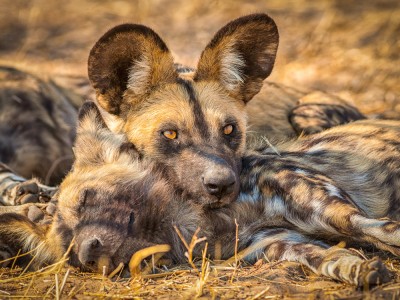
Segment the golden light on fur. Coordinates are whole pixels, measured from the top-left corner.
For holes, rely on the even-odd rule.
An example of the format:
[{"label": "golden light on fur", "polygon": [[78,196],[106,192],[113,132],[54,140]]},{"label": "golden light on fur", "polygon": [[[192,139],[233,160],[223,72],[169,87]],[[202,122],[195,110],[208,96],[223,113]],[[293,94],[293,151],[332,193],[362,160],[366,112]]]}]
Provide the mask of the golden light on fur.
[{"label": "golden light on fur", "polygon": [[[193,53],[200,52],[199,45],[222,20],[232,18],[250,11],[261,11],[272,6],[279,25],[285,31],[280,61],[284,62],[274,72],[274,79],[293,86],[308,89],[317,81],[319,89],[326,89],[355,100],[365,113],[379,113],[393,106],[390,112],[395,113],[394,107],[398,104],[398,90],[395,62],[400,59],[392,42],[398,28],[395,21],[400,8],[394,0],[388,0],[378,7],[373,1],[357,2],[325,2],[301,1],[295,6],[293,2],[275,1],[266,3],[262,1],[246,2],[246,6],[239,1],[206,5],[198,1],[179,1],[173,5],[159,5],[153,10],[151,4],[129,6],[127,1],[122,1],[124,8],[111,2],[96,8],[96,14],[90,9],[83,9],[84,3],[67,3],[71,13],[78,9],[77,13],[64,14],[65,10],[58,9],[61,3],[20,7],[17,20],[13,14],[8,14],[3,21],[18,36],[22,26],[29,29],[28,41],[17,51],[13,51],[14,39],[8,52],[17,58],[18,64],[28,64],[30,68],[38,68],[41,72],[45,71],[86,74],[82,63],[76,66],[86,55],[89,44],[100,29],[110,26],[110,20],[106,16],[112,13],[114,23],[125,21],[128,15],[136,20],[156,20],[151,22],[156,29],[162,27],[167,40],[173,38],[172,43],[178,46],[179,61],[194,61]],[[297,271],[292,264],[272,263],[261,265],[261,270],[257,267],[241,269],[235,284],[227,286],[225,280],[230,277],[230,270],[218,270],[218,274],[212,272],[204,291],[204,297],[256,298],[299,297],[341,298],[346,297],[395,298],[398,293],[397,282],[367,291],[356,291],[348,285],[329,281],[325,278],[317,279]],[[183,277],[178,269],[163,279],[143,281],[137,288],[127,291],[126,282],[99,281],[97,277],[73,271],[66,286],[65,294],[59,293],[62,297],[106,297],[115,298],[152,297],[156,298],[180,296],[198,279],[197,274],[187,273]],[[2,298],[11,293],[27,297],[54,297],[54,276],[45,279],[40,274],[33,280],[16,277],[15,284],[19,289],[0,283]],[[82,26],[66,30],[48,31],[48,38],[42,39],[43,31],[36,29],[51,27],[55,22],[61,29],[67,27],[72,14],[75,25],[92,18],[94,26],[87,26],[82,32]],[[47,65],[47,58],[58,51],[65,41],[72,51],[61,51],[61,55],[68,55],[68,61],[60,59]],[[399,272],[399,261],[392,256],[386,263]],[[272,127],[276,121],[276,113],[273,108],[268,107],[275,118],[264,117]],[[2,271],[3,276],[18,276],[17,270]],[[350,36],[345,33],[350,29],[357,33]],[[48,47],[35,47],[40,43],[46,43]],[[266,294],[264,289],[258,293],[265,286],[270,289]],[[335,60],[334,66],[325,62]],[[34,13],[34,18],[23,18]],[[369,76],[357,76],[366,72]],[[284,270],[290,275],[278,273]],[[28,62],[33,59],[37,66]],[[250,127],[250,131],[256,131],[255,127]],[[38,49],[32,53],[29,48]],[[354,78],[350,83],[346,78]],[[78,41],[71,45],[70,40]],[[382,255],[374,250],[375,255]]]}]

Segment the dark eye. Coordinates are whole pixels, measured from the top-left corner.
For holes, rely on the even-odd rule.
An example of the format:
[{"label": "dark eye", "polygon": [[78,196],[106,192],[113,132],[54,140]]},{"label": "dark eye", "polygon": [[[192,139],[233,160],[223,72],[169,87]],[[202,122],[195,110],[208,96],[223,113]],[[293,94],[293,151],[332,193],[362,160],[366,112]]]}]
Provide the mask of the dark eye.
[{"label": "dark eye", "polygon": [[234,130],[234,126],[231,124],[227,125],[223,128],[223,133],[226,135],[230,135]]},{"label": "dark eye", "polygon": [[172,140],[177,138],[177,131],[173,130],[167,130],[162,132],[163,136],[167,138],[167,139],[171,139]]}]

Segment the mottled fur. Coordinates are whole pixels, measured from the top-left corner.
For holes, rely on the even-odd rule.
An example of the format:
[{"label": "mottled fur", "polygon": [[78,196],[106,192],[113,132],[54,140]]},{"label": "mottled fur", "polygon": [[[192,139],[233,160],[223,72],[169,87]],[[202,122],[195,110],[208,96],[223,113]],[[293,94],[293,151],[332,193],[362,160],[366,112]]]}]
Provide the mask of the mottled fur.
[{"label": "mottled fur", "polygon": [[[169,243],[173,249],[166,256],[177,264],[184,261],[184,249],[172,226],[177,227],[186,239],[190,240],[197,227],[201,228],[200,236],[207,236],[211,256],[226,259],[234,255],[236,220],[239,225],[239,251],[244,250],[240,257],[252,263],[263,252],[268,259],[297,261],[309,267],[316,273],[356,285],[375,284],[390,281],[389,273],[379,259],[363,260],[347,249],[332,247],[328,243],[345,240],[370,245],[400,255],[399,222],[378,217],[393,216],[391,207],[399,200],[396,194],[397,188],[395,184],[386,186],[387,191],[373,195],[364,185],[382,184],[382,176],[391,177],[396,182],[398,175],[385,162],[375,167],[378,153],[382,162],[386,156],[392,158],[391,162],[399,160],[398,136],[400,123],[395,121],[361,121],[329,130],[317,135],[302,138],[278,147],[279,155],[267,148],[262,148],[247,152],[244,156],[241,180],[241,193],[237,201],[225,207],[211,210],[205,209],[189,199],[182,199],[182,194],[174,190],[159,164],[138,158],[138,153],[125,139],[110,132],[105,126],[95,105],[87,103],[82,111],[76,146],[77,159],[73,169],[61,186],[57,198],[59,202],[54,222],[45,235],[40,227],[9,213],[6,221],[1,221],[1,238],[15,231],[21,234],[21,227],[33,242],[42,237],[42,247],[36,259],[37,265],[50,257],[59,258],[74,238],[75,242],[71,255],[71,263],[93,271],[102,271],[104,265],[110,271],[121,262],[127,263],[132,253],[149,245]],[[343,183],[350,175],[360,181],[349,190]],[[36,247],[36,242],[31,246],[23,239],[18,239],[25,250]],[[347,167],[345,174],[333,174],[332,168]],[[96,145],[96,152],[87,151],[87,143]],[[347,156],[355,159],[355,164],[345,160]],[[200,255],[201,246],[197,246],[195,255]],[[356,159],[363,156],[362,165]],[[371,201],[382,205],[370,205]],[[362,182],[359,175],[365,175]],[[320,152],[318,157],[315,146]]]}]

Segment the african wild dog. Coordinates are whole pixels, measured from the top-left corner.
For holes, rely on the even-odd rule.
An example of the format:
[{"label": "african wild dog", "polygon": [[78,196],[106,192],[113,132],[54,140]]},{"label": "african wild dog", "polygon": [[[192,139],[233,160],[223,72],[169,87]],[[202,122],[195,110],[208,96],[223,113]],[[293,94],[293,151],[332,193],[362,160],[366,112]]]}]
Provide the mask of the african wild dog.
[{"label": "african wild dog", "polygon": [[[278,32],[272,19],[262,14],[240,18],[228,24],[219,31],[203,52],[197,71],[188,72],[188,68],[183,68],[173,64],[172,57],[163,41],[150,29],[144,26],[129,24],[118,26],[107,33],[96,43],[89,57],[89,75],[98,96],[98,101],[104,110],[103,114],[114,131],[126,133],[138,148],[141,154],[163,162],[174,186],[191,195],[197,195],[196,199],[205,204],[219,205],[231,202],[237,195],[240,158],[244,148],[247,126],[253,135],[262,135],[271,140],[282,140],[301,132],[310,133],[363,117],[358,111],[341,100],[324,94],[307,94],[271,83],[265,83],[261,91],[246,107],[249,117],[248,127],[246,121],[245,104],[261,89],[262,81],[272,71],[278,40]],[[11,68],[1,67],[0,72],[0,101],[1,107],[0,130],[0,161],[9,167],[1,167],[0,182],[0,202],[6,206],[38,200],[39,188],[35,182],[20,183],[24,178],[38,177],[46,184],[58,184],[71,166],[72,146],[75,130],[76,108],[83,100],[72,95],[50,81],[41,80],[37,77]]]},{"label": "african wild dog", "polygon": [[245,105],[261,88],[263,80],[271,73],[278,45],[278,33],[274,21],[266,15],[259,14],[240,18],[223,27],[213,38],[201,55],[195,74],[181,73],[176,72],[173,58],[166,45],[154,31],[142,25],[126,24],[115,27],[103,35],[90,52],[88,67],[89,78],[96,92],[97,102],[106,112],[106,123],[115,133],[124,133],[140,152],[163,164],[173,186],[177,189],[181,189],[191,198],[204,205],[220,206],[235,201],[239,192],[239,178],[241,158],[245,148],[245,136],[246,126]]},{"label": "african wild dog", "polygon": [[[74,239],[70,263],[90,270],[102,271],[104,266],[110,271],[122,261],[126,265],[134,251],[156,244],[171,244],[172,250],[165,255],[175,263],[184,261],[184,249],[172,226],[177,227],[188,241],[198,226],[207,238],[211,255],[225,259],[234,255],[235,235],[235,219],[239,225],[239,250],[248,249],[244,258],[251,262],[263,252],[268,259],[297,261],[309,267],[316,273],[356,285],[375,284],[390,281],[389,272],[379,259],[363,260],[347,249],[329,246],[329,242],[344,240],[373,245],[396,255],[400,254],[400,230],[398,222],[377,217],[394,216],[396,204],[400,201],[397,192],[398,172],[400,123],[396,121],[361,121],[335,128],[314,136],[302,138],[280,146],[278,154],[266,149],[253,150],[244,155],[239,200],[219,209],[204,209],[194,201],[188,201],[172,186],[157,162],[141,158],[134,146],[122,135],[116,135],[107,128],[96,106],[86,102],[81,111],[75,150],[76,158],[73,169],[62,184],[58,196],[58,208],[50,228],[38,226],[19,214],[3,213],[0,219],[0,235],[4,257],[13,256],[20,246],[24,251],[35,249],[34,267],[60,258]],[[350,177],[358,182],[352,189],[343,184]],[[337,173],[323,171],[328,163]],[[389,181],[384,191],[379,188]],[[200,255],[201,245],[194,254]],[[337,170],[345,165],[347,169]],[[86,147],[93,144],[93,149]]]},{"label": "african wild dog", "polygon": [[[234,20],[218,31],[202,53],[195,71],[189,73],[174,65],[173,58],[166,45],[154,31],[142,25],[126,24],[115,27],[103,35],[90,52],[88,66],[89,78],[96,92],[97,102],[102,109],[106,123],[113,132],[125,134],[141,155],[152,159],[163,165],[172,185],[178,190],[182,190],[190,198],[202,204],[218,207],[236,200],[239,190],[239,175],[241,168],[241,158],[245,150],[247,124],[246,105],[262,88],[263,81],[272,71],[278,44],[278,32],[274,21],[265,14],[253,14]],[[277,131],[283,139],[289,130],[288,115],[294,104],[290,100],[296,92],[290,91],[282,100],[270,101],[268,107],[261,105],[267,96],[263,92],[254,107],[265,114],[263,121],[254,120],[254,129]],[[315,120],[315,115],[311,115],[300,105],[290,118],[297,130],[305,123],[302,119]],[[340,116],[339,121],[363,117],[356,110],[336,105],[335,115]],[[337,121],[332,114],[330,119],[317,118],[327,126]],[[325,126],[320,124],[314,127],[305,126],[306,131],[315,131]],[[278,111],[275,122],[268,117],[274,114],[273,106]]]}]

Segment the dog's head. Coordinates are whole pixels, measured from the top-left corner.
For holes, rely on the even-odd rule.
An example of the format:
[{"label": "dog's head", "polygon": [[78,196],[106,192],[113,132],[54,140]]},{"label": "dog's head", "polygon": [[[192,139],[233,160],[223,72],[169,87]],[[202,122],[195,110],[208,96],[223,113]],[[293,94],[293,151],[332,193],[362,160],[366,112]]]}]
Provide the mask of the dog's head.
[{"label": "dog's head", "polygon": [[72,240],[75,240],[70,255],[71,264],[95,272],[111,271],[121,262],[127,265],[132,254],[141,249],[157,244],[170,244],[173,248],[169,258],[183,257],[183,249],[173,229],[173,224],[182,224],[182,233],[190,237],[201,222],[202,207],[192,202],[182,201],[175,197],[174,189],[156,162],[138,158],[138,153],[134,146],[126,140],[125,136],[112,133],[106,126],[96,105],[92,102],[87,102],[81,108],[74,151],[76,159],[73,168],[62,183],[57,196],[58,203],[51,236],[60,242],[61,253],[65,252]]},{"label": "dog's head", "polygon": [[240,159],[245,147],[246,129],[245,105],[260,90],[263,81],[272,71],[278,44],[278,33],[274,21],[265,14],[255,14],[240,18],[229,23],[218,31],[201,55],[196,71],[192,74],[181,74],[174,64],[172,56],[166,45],[154,31],[142,25],[126,24],[115,27],[106,33],[94,46],[89,55],[89,77],[97,95],[97,100],[102,109],[107,124],[115,133],[124,133],[142,155],[158,161],[169,175],[170,182],[188,198],[203,205],[219,206],[235,201],[239,190],[238,176],[241,168]]}]

